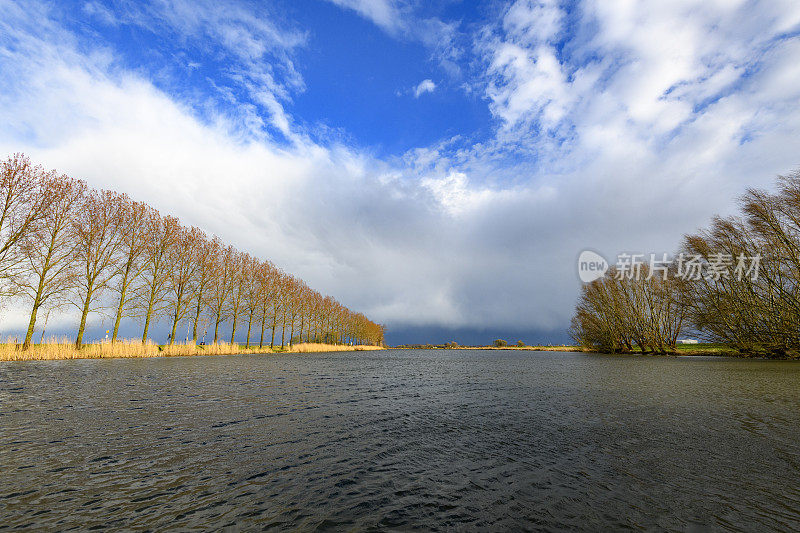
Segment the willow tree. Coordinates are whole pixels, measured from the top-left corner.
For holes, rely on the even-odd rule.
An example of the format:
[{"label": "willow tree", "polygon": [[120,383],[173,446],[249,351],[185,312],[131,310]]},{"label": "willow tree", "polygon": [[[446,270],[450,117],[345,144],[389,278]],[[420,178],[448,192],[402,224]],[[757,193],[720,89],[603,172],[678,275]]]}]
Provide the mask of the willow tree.
[{"label": "willow tree", "polygon": [[675,350],[678,336],[685,326],[687,315],[686,308],[682,301],[681,282],[676,279],[674,270],[666,275],[654,275],[647,265],[642,265],[637,276],[620,275],[612,268],[604,277],[583,286],[570,328],[573,339],[582,346],[605,352],[633,351],[636,346],[643,352],[668,353]]},{"label": "willow tree", "polygon": [[[713,219],[710,228],[685,237],[684,253],[700,258],[699,262],[714,274],[688,279],[684,286],[685,302],[689,309],[693,325],[706,340],[724,343],[744,352],[766,352],[780,355],[800,351],[800,173],[779,177],[776,193],[751,188],[740,200],[742,216]],[[715,268],[724,262],[725,270]]]},{"label": "willow tree", "polygon": [[74,303],[79,307],[81,314],[75,345],[79,350],[82,346],[87,317],[90,312],[94,310],[92,306],[109,284],[117,272],[118,250],[122,243],[121,235],[124,209],[121,197],[116,193],[109,191],[94,191],[88,194],[75,219],[74,228],[76,242],[75,255],[78,265],[77,283]]},{"label": "willow tree", "polygon": [[142,337],[142,343],[147,343],[149,328],[153,319],[157,319],[164,312],[171,273],[173,266],[170,260],[174,257],[173,250],[178,241],[180,226],[176,218],[169,216],[162,216],[154,211],[148,219],[146,226],[146,237],[147,243],[144,250],[144,262],[142,278],[143,282],[143,288],[140,298],[140,309],[143,314],[144,322]]},{"label": "willow tree", "polygon": [[122,242],[119,250],[118,275],[113,281],[110,288],[117,293],[115,317],[112,335],[112,343],[117,340],[122,318],[133,315],[138,294],[138,284],[144,265],[145,250],[148,244],[148,221],[157,216],[157,212],[146,204],[133,201],[124,194],[121,199],[122,207]]},{"label": "willow tree", "polygon": [[77,243],[73,223],[81,207],[87,189],[86,184],[63,175],[51,179],[48,184],[48,193],[51,197],[43,218],[21,237],[19,244],[19,252],[23,260],[24,274],[17,277],[16,282],[22,294],[31,300],[31,310],[28,327],[23,345],[23,350],[30,348],[39,310],[44,306],[51,308],[58,307],[65,302],[68,292],[75,287],[76,279],[75,247]]}]

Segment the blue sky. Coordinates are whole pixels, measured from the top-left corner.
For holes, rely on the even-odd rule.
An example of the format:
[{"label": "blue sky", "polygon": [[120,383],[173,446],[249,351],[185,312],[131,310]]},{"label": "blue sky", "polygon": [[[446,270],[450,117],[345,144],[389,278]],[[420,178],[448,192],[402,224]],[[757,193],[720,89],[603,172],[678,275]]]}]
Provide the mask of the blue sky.
[{"label": "blue sky", "polygon": [[[733,213],[736,199],[748,186],[769,186],[776,175],[800,166],[800,4],[793,0],[563,1],[280,0],[259,2],[240,0],[0,1],[0,153],[25,152],[44,165],[136,197],[297,274],[314,287],[388,325],[392,342],[449,339],[464,342],[503,335],[533,341],[563,341],[579,287],[574,260],[587,247],[612,257],[622,251],[673,252],[684,234],[707,224],[713,213]],[[9,330],[24,322],[24,315],[9,307],[3,320]]]},{"label": "blue sky", "polygon": [[[280,88],[283,108],[291,115],[294,127],[305,132],[316,142],[342,141],[370,150],[379,157],[400,156],[410,149],[465,135],[473,142],[485,141],[491,134],[493,118],[473,76],[475,58],[460,51],[443,63],[441,55],[426,39],[438,38],[433,33],[423,36],[406,36],[403,30],[384,29],[359,13],[322,0],[243,2],[239,6],[253,17],[267,22],[293,46],[269,50],[277,44],[268,38],[265,54],[258,58]],[[270,111],[251,96],[240,79],[248,65],[222,43],[208,37],[208,30],[200,30],[194,35],[181,35],[181,27],[160,23],[155,7],[123,2],[99,3],[80,0],[55,4],[53,12],[78,39],[85,51],[100,47],[113,49],[118,66],[145,74],[160,89],[199,107],[211,100],[216,109],[235,116],[239,105],[255,105],[265,119]],[[447,1],[422,4],[412,11],[415,18],[436,20],[453,27],[448,46],[457,46],[467,38],[461,32],[478,24],[492,7]],[[267,119],[263,129],[278,143],[288,140]],[[428,91],[415,91],[425,80]]]}]

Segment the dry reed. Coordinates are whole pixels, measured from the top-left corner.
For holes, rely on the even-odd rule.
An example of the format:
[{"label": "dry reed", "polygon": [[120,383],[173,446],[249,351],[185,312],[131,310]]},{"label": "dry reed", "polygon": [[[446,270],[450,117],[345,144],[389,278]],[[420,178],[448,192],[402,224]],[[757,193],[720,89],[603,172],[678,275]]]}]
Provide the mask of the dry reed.
[{"label": "dry reed", "polygon": [[339,345],[315,343],[301,343],[292,346],[288,351],[294,353],[323,352],[346,351],[359,351],[379,350],[384,349],[380,346],[364,345]]},{"label": "dry reed", "polygon": [[[240,345],[222,342],[208,345],[197,345],[191,342],[160,346],[150,341],[143,344],[140,340],[119,340],[113,343],[105,340],[99,342],[85,344],[80,350],[76,349],[73,341],[68,338],[52,338],[43,343],[31,345],[29,349],[23,351],[21,341],[15,337],[9,337],[5,343],[0,343],[0,361],[47,360],[79,359],[118,358],[161,357],[180,356],[261,354],[274,353],[269,347],[252,347],[246,348]],[[283,351],[293,353],[372,350],[381,348],[376,346],[351,346],[302,343]]]}]

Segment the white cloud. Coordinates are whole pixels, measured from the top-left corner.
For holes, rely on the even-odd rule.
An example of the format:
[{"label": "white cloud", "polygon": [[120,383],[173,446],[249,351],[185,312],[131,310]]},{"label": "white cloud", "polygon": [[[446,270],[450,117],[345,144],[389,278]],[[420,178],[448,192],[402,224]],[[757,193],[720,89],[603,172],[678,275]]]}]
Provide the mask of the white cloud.
[{"label": "white cloud", "polygon": [[351,9],[390,33],[396,33],[404,28],[404,22],[399,3],[394,0],[328,0],[342,8]]},{"label": "white cloud", "polygon": [[415,98],[419,98],[422,94],[427,93],[433,93],[437,86],[431,79],[426,79],[421,82],[413,89],[413,93]]}]

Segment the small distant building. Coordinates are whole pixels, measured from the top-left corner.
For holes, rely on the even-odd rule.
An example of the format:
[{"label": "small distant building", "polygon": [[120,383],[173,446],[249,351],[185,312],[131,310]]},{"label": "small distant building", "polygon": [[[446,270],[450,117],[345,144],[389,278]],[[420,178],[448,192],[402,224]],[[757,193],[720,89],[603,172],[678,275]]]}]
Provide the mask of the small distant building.
[{"label": "small distant building", "polygon": [[677,344],[698,344],[699,342],[698,340],[694,339],[679,339],[678,341],[677,339]]}]

